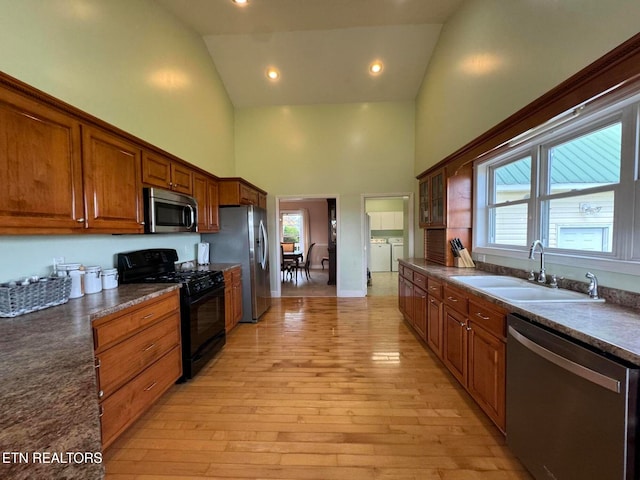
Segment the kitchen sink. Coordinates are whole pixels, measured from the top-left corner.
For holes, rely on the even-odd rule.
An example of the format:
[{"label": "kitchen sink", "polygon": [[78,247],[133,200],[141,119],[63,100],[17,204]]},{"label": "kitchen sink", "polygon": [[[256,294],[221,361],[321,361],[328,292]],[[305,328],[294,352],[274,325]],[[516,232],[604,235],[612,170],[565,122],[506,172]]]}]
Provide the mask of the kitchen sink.
[{"label": "kitchen sink", "polygon": [[508,302],[518,303],[522,302],[533,303],[587,302],[604,302],[604,299],[592,299],[586,294],[563,289],[555,289],[540,285],[528,282],[526,280],[504,276],[454,276],[453,279],[482,291],[490,295]]}]

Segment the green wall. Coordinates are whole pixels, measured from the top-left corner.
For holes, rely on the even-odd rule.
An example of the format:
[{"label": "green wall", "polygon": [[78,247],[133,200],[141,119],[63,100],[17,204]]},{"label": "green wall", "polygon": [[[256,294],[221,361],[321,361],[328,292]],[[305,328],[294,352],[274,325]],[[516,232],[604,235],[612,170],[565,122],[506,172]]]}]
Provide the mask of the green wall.
[{"label": "green wall", "polygon": [[[416,100],[416,156],[414,173],[418,174],[443,159],[640,31],[640,3],[636,0],[574,0],[552,1],[508,0],[467,0],[444,26]],[[601,283],[614,287],[630,289],[629,276],[598,272]],[[519,261],[487,256],[487,262],[528,269],[526,259]],[[584,271],[553,265],[563,276],[584,280]],[[422,245],[423,230],[417,228],[416,245]]]},{"label": "green wall", "polygon": [[[234,110],[201,38],[151,0],[0,0],[0,70],[170,152],[191,163],[220,176],[235,176],[234,155]],[[0,282],[23,276],[50,272],[53,256],[64,256],[68,260],[112,268],[114,252],[161,246],[178,249],[180,260],[194,260],[198,235],[116,236],[61,236],[0,236]]]},{"label": "green wall", "polygon": [[233,108],[202,39],[154,2],[149,0],[0,0],[0,70],[50,94],[219,176],[230,176],[234,174]]},{"label": "green wall", "polygon": [[452,153],[640,31],[640,3],[636,0],[540,0],[467,0],[444,26],[428,67],[416,101],[416,150],[415,175],[420,173]]},{"label": "green wall", "polygon": [[[355,296],[367,294],[364,279],[363,244],[362,194],[406,193],[413,191],[415,179],[413,175],[414,143],[414,102],[380,103],[246,108],[236,110],[236,170],[239,175],[269,191],[268,204],[271,237],[275,239],[276,213],[276,198],[291,196],[318,196],[338,198],[338,295]],[[272,290],[278,279],[275,271],[272,277]],[[277,253],[272,243],[272,258]]]}]

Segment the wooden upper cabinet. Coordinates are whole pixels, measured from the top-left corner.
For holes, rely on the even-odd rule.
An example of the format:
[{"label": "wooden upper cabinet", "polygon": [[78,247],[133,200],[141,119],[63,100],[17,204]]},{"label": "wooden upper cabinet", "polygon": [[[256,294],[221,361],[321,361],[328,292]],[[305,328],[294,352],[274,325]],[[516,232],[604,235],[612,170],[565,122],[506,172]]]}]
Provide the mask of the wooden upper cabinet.
[{"label": "wooden upper cabinet", "polygon": [[143,162],[142,166],[143,178],[143,183],[189,195],[193,195],[193,178],[194,172],[185,165],[160,155],[155,154],[145,150],[143,153]]},{"label": "wooden upper cabinet", "polygon": [[0,182],[3,192],[0,196],[0,232],[13,234],[36,233],[73,233],[84,229],[80,124],[73,118],[6,89],[0,89]]},{"label": "wooden upper cabinet", "polygon": [[254,205],[266,209],[266,197],[267,193],[247,182],[241,178],[224,178],[219,180],[219,205],[223,206],[246,205]]},{"label": "wooden upper cabinet", "polygon": [[112,233],[140,233],[144,231],[141,173],[141,151],[138,146],[116,135],[89,127],[83,127],[83,164],[86,211],[85,225],[91,230]]},{"label": "wooden upper cabinet", "polygon": [[218,196],[218,183],[217,179],[198,173],[194,173],[193,180],[193,195],[198,204],[198,232],[219,232]]},{"label": "wooden upper cabinet", "polygon": [[471,243],[472,211],[472,168],[471,163],[457,167],[451,166],[439,167],[424,173],[419,179],[419,226],[425,229],[425,250],[424,257],[430,261],[449,266],[454,266],[454,259],[448,242],[454,238],[460,238],[466,248],[470,251]]}]

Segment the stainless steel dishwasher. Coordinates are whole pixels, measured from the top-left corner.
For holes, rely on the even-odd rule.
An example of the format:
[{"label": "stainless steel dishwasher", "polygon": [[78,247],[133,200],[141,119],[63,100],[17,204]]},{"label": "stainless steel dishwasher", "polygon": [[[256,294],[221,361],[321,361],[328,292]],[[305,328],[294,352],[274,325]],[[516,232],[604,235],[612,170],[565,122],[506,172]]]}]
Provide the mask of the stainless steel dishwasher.
[{"label": "stainless steel dishwasher", "polygon": [[506,429],[508,446],[536,479],[581,480],[635,479],[640,472],[636,467],[636,447],[639,368],[605,356],[515,315],[510,315],[508,319],[506,408]]}]

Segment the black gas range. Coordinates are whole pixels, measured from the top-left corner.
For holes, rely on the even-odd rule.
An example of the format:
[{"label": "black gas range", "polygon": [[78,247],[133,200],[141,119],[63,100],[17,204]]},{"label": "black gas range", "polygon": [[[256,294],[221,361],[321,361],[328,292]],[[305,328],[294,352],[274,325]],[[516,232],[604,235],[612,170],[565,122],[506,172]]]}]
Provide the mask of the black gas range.
[{"label": "black gas range", "polygon": [[183,374],[182,381],[191,378],[212,358],[221,350],[225,343],[224,277],[222,272],[203,269],[185,270],[176,270],[175,264],[179,258],[175,249],[148,249],[117,254],[118,274],[121,283],[181,283],[181,318]]}]

